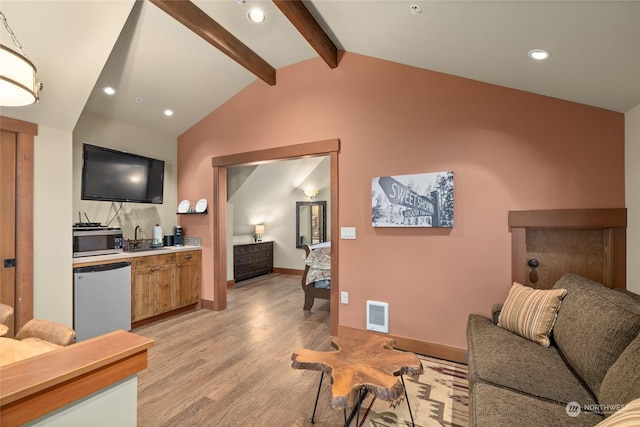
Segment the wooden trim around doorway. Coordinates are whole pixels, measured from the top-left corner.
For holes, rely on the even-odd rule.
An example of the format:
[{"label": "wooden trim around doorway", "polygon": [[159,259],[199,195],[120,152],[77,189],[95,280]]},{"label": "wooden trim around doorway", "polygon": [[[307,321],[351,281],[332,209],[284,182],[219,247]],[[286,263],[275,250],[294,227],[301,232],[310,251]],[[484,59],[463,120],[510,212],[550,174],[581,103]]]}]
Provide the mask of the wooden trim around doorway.
[{"label": "wooden trim around doorway", "polygon": [[15,330],[20,330],[23,325],[33,317],[33,284],[34,274],[33,270],[34,262],[33,258],[34,186],[34,140],[38,133],[38,125],[14,119],[0,116],[0,130],[16,134],[17,150],[16,181],[16,292],[14,312]]},{"label": "wooden trim around doorway", "polygon": [[338,266],[339,242],[338,221],[338,154],[340,147],[340,139],[326,140],[261,150],[217,157],[212,158],[213,175],[214,185],[213,192],[214,220],[213,247],[214,255],[213,259],[214,295],[213,310],[222,310],[226,308],[227,300],[226,232],[227,214],[227,167],[244,164],[258,164],[280,160],[326,155],[330,155],[331,207],[331,227],[330,234],[332,243],[331,258],[332,267],[331,276],[331,294],[330,303],[332,308],[330,324],[331,334],[336,335],[338,331]]}]

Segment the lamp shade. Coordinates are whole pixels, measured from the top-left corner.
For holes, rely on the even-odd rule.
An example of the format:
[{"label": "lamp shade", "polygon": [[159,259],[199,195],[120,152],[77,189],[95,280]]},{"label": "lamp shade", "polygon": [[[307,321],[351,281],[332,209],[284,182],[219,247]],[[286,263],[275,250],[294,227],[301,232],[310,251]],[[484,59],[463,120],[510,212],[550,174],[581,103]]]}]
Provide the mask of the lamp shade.
[{"label": "lamp shade", "polygon": [[264,225],[256,225],[255,228],[255,234],[259,235],[263,235],[265,230],[265,229]]},{"label": "lamp shade", "polygon": [[304,192],[304,193],[307,197],[312,198],[318,195],[319,191],[320,190],[314,189],[306,189],[302,191]]},{"label": "lamp shade", "polygon": [[36,67],[24,56],[0,44],[0,106],[21,106],[33,104],[38,100],[38,85],[36,81]]}]

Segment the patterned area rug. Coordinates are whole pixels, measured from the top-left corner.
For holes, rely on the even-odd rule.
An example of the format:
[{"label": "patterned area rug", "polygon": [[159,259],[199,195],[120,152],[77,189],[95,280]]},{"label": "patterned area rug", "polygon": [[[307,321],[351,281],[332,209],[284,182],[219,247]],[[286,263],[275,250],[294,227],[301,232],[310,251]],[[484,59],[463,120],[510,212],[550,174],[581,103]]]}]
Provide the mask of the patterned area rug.
[{"label": "patterned area rug", "polygon": [[[447,426],[468,426],[468,394],[467,369],[466,365],[418,355],[424,367],[424,373],[417,378],[405,377],[405,382],[416,427]],[[359,427],[411,426],[411,419],[405,399],[390,403],[368,396],[365,400],[361,409]],[[354,420],[351,425],[356,425]]]}]

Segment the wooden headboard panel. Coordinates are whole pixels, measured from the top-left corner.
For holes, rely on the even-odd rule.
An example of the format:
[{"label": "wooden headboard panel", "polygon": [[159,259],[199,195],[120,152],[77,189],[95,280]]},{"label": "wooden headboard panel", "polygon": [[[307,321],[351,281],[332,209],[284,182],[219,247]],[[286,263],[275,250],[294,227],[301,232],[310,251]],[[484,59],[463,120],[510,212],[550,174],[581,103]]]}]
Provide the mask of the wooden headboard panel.
[{"label": "wooden headboard panel", "polygon": [[539,289],[549,289],[565,273],[576,273],[601,283],[608,287],[626,289],[626,237],[627,213],[625,207],[614,209],[579,209],[523,211],[510,211],[508,220],[512,235],[512,280]]}]

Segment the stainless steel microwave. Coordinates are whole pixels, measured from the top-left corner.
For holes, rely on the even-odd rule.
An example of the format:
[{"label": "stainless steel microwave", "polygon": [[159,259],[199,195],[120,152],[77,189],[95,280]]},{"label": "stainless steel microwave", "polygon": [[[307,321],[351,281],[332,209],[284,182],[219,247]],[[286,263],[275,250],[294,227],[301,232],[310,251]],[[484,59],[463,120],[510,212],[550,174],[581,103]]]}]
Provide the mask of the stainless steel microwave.
[{"label": "stainless steel microwave", "polygon": [[123,253],[123,236],[120,228],[90,227],[73,227],[73,257],[79,257]]}]

